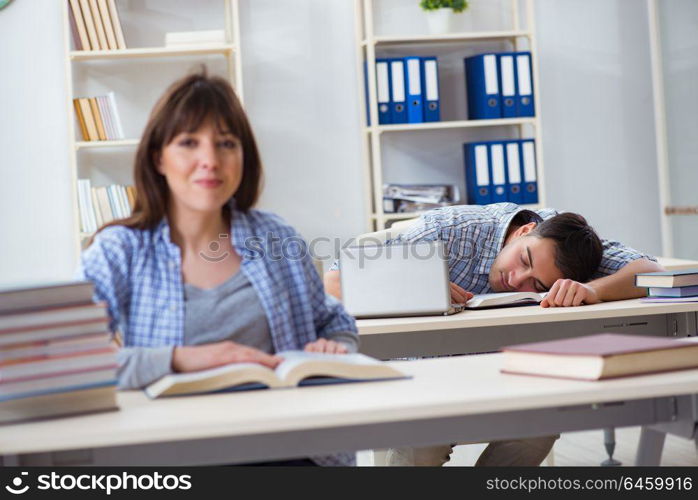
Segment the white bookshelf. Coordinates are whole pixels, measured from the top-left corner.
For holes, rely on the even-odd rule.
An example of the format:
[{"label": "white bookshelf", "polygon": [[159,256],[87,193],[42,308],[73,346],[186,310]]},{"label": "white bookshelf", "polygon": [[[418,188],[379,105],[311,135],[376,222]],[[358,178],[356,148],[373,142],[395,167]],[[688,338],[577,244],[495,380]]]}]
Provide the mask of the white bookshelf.
[{"label": "white bookshelf", "polygon": [[[206,0],[194,3],[172,2],[161,0],[146,3],[116,0],[127,49],[117,50],[76,50],[70,27],[70,6],[68,0],[62,0],[63,6],[67,119],[72,190],[71,201],[75,239],[75,251],[79,254],[85,242],[93,234],[82,232],[78,202],[77,183],[78,178],[90,178],[93,186],[132,183],[133,158],[147,115],[155,101],[174,80],[205,64],[211,74],[223,76],[229,80],[242,101],[243,95],[240,49],[239,0]],[[73,98],[95,95],[111,90],[110,83],[119,87],[114,90],[126,138],[119,140],[82,141],[73,105]],[[222,29],[225,33],[225,43],[169,47],[164,46],[164,33],[170,31],[197,31],[204,29]],[[98,172],[94,172],[94,164],[102,165]],[[210,70],[213,65],[219,70]]]},{"label": "white bookshelf", "polygon": [[[404,6],[395,1],[371,0],[354,0],[357,49],[357,70],[364,139],[363,164],[364,192],[367,231],[386,229],[392,222],[417,217],[420,213],[384,213],[382,188],[385,179],[385,154],[391,146],[386,140],[396,134],[431,134],[440,133],[461,134],[460,144],[484,138],[473,134],[489,133],[488,140],[499,138],[533,138],[536,143],[537,174],[539,203],[525,207],[534,209],[545,206],[545,191],[537,51],[534,18],[534,0],[501,0],[498,8],[507,10],[502,17],[509,20],[505,25],[478,26],[475,18],[473,29],[465,31],[435,35],[414,32],[402,34],[386,34],[377,32],[377,17],[388,17],[380,9],[395,9],[389,14],[399,17]],[[441,61],[441,54],[449,54],[452,60],[458,52],[460,59],[479,53],[491,51],[530,50],[532,57],[535,109],[535,117],[482,120],[468,120],[464,105],[460,117],[444,120],[444,108],[451,105],[448,95],[440,92],[442,121],[410,124],[378,125],[375,61],[377,57],[401,57],[423,53],[426,48]],[[461,202],[466,203],[465,185],[456,178],[450,183],[458,186],[461,191]],[[369,105],[370,125],[366,121],[365,76],[369,82],[367,95]],[[399,179],[392,178],[387,182],[403,182]],[[497,3],[489,0],[487,8]],[[460,169],[464,169],[461,154]],[[471,10],[477,2],[470,2]],[[440,79],[443,70],[439,64]],[[431,182],[425,178],[421,182]]]}]

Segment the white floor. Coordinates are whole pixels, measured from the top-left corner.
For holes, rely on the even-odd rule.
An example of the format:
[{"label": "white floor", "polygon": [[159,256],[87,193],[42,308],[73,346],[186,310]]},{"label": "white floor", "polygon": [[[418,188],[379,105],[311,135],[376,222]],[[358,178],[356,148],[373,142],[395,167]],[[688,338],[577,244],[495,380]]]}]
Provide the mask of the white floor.
[{"label": "white floor", "polygon": [[[563,434],[554,447],[553,460],[555,466],[597,466],[608,457],[603,444],[603,432],[599,430]],[[698,455],[695,442],[674,436],[667,436],[662,457],[661,465],[670,466],[698,466]],[[639,438],[639,427],[616,429],[616,447],[614,455],[615,459],[621,461],[623,466],[633,465]],[[456,447],[447,466],[472,466],[487,444],[475,444]],[[357,459],[358,465],[363,466],[373,465],[373,452],[359,452]]]}]

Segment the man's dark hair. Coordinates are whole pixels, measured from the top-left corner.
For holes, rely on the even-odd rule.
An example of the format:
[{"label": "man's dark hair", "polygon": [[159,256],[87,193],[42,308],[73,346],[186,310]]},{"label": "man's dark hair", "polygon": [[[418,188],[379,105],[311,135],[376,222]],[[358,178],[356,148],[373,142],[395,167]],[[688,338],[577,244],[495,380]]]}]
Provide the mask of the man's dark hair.
[{"label": "man's dark hair", "polygon": [[541,222],[528,234],[532,236],[552,239],[556,244],[555,265],[562,273],[564,277],[582,283],[589,281],[597,270],[601,262],[603,251],[603,246],[601,240],[594,230],[581,215],[573,213],[562,213]]}]

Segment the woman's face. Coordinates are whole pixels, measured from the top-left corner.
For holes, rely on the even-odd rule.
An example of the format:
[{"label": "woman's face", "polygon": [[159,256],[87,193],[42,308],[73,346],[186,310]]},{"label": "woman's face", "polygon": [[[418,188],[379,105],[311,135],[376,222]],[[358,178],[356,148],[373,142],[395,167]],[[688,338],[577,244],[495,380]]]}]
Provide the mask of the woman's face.
[{"label": "woman's face", "polygon": [[241,141],[234,135],[208,122],[195,131],[179,133],[170,143],[163,147],[160,159],[157,166],[158,172],[165,176],[170,190],[172,202],[180,209],[199,212],[219,212],[237,190],[241,183],[243,172],[243,154]]}]

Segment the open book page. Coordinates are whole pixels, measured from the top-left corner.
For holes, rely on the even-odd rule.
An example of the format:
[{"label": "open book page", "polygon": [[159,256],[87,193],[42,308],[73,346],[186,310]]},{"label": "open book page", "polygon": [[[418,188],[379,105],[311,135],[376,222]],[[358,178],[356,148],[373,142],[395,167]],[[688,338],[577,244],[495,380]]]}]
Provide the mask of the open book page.
[{"label": "open book page", "polygon": [[313,383],[327,383],[338,382],[342,380],[367,380],[397,378],[406,377],[403,373],[378,360],[359,353],[345,354],[331,354],[297,351],[284,351],[276,354],[285,360],[276,367],[276,375],[288,386],[310,384],[309,378],[324,378],[324,382],[316,379]]},{"label": "open book page", "polygon": [[171,374],[165,376],[145,388],[146,394],[152,398],[166,396],[210,392],[237,388],[278,387],[283,385],[276,375],[273,370],[256,363],[234,363],[219,367],[195,372]]},{"label": "open book page", "polygon": [[505,292],[501,293],[477,294],[466,303],[465,307],[470,309],[477,308],[512,306],[537,303],[541,302],[548,292],[539,293],[533,292]]}]

